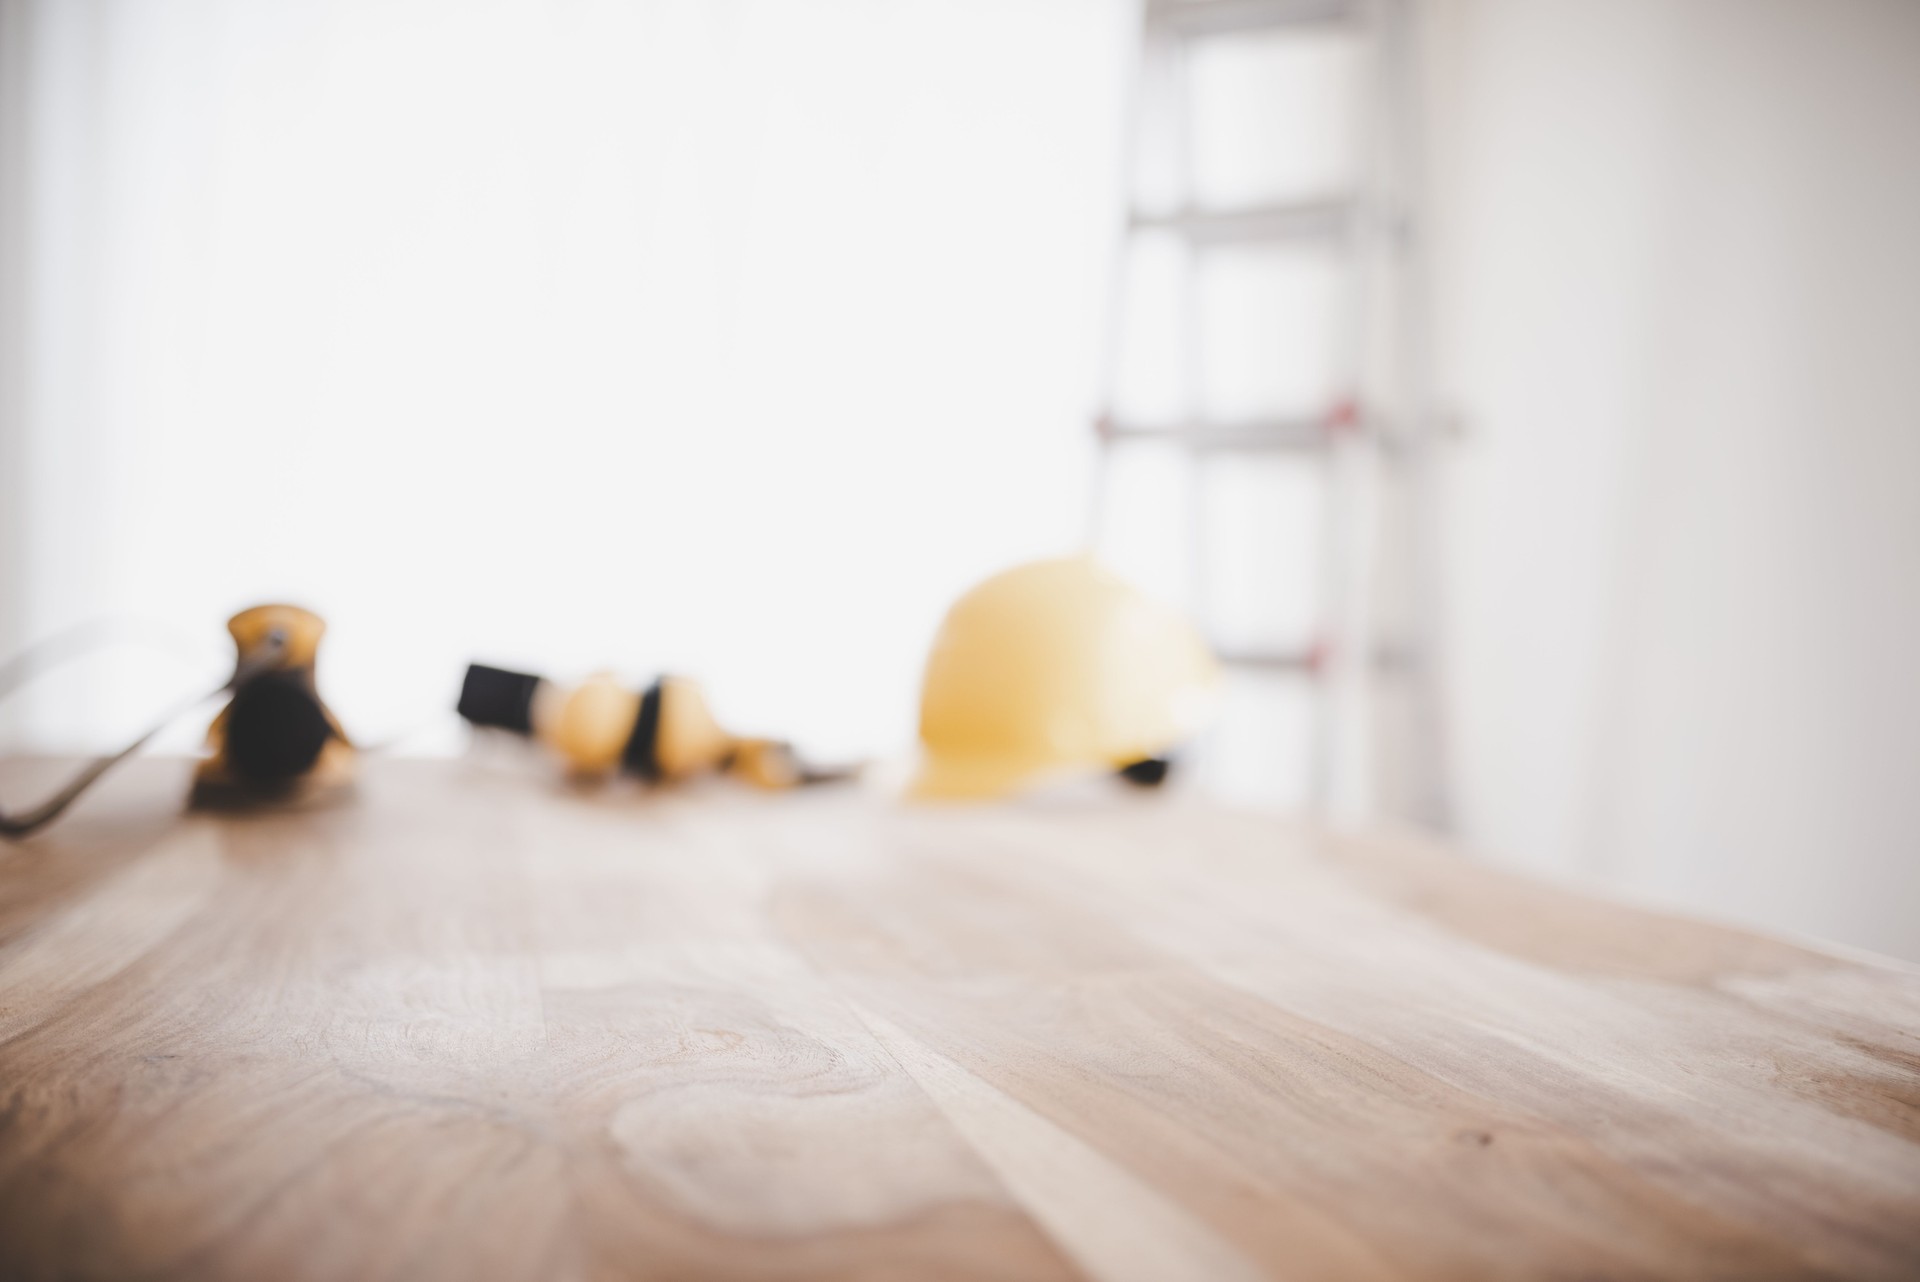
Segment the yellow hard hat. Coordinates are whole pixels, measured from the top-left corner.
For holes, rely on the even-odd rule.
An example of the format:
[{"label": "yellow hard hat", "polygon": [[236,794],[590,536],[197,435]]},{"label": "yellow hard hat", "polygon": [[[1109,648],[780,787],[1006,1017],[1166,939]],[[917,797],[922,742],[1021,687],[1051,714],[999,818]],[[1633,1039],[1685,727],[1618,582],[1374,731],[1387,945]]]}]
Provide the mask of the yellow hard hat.
[{"label": "yellow hard hat", "polygon": [[1035,561],[997,574],[967,592],[946,614],[927,664],[919,713],[924,762],[911,792],[925,798],[979,798],[1005,794],[1041,777],[1075,769],[1120,768],[1163,755],[1201,728],[1211,711],[1218,670],[1198,633],[1178,613],[1148,598],[1085,556]]}]

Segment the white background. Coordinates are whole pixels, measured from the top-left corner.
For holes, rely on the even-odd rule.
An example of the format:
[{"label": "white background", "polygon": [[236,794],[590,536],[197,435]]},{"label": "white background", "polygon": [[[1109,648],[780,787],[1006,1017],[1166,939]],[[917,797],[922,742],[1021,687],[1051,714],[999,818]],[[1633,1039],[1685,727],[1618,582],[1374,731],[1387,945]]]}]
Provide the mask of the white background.
[{"label": "white background", "polygon": [[[1084,532],[1096,349],[1115,215],[1128,7],[1099,0],[299,4],[0,2],[0,639],[12,644],[105,611],[167,619],[211,674],[225,661],[217,620],[261,597],[306,600],[333,620],[322,679],[352,728],[370,738],[436,723],[415,745],[448,747],[444,710],[470,656],[570,673],[608,662],[637,677],[668,665],[702,675],[741,728],[787,732],[836,754],[904,750],[922,652],[947,600],[1005,562],[1072,548]],[[1490,856],[1673,905],[1920,956],[1920,236],[1920,7],[1900,0],[1430,0],[1428,16],[1443,387],[1467,434],[1449,462],[1447,681],[1458,827]],[[111,742],[191,665],[124,657],[6,708],[9,742],[61,747]],[[1228,629],[1299,629],[1295,477],[1234,480],[1232,528],[1277,556],[1225,602]],[[1322,115],[1308,90],[1227,65],[1203,151],[1254,183],[1264,155],[1232,122]],[[1226,401],[1313,382],[1299,346],[1226,352]],[[1280,801],[1297,773],[1282,747],[1239,726],[1226,734]],[[1168,541],[1143,525],[1128,555],[1156,581]],[[1270,690],[1268,728],[1301,721],[1298,696]],[[1332,154],[1285,151],[1325,178]]]},{"label": "white background", "polygon": [[[1094,355],[1117,200],[1117,122],[1130,28],[1105,0],[564,3],[173,3],[15,7],[33,51],[28,394],[19,475],[22,638],[103,613],[165,619],[222,658],[226,612],[264,598],[307,603],[331,620],[322,683],[349,725],[373,740],[443,717],[473,657],[571,676],[604,664],[640,680],[664,668],[700,676],[740,728],[793,734],[827,755],[901,750],[911,741],[918,670],[941,610],[967,583],[1017,560],[1073,550],[1085,534]],[[61,747],[110,741],[152,709],[163,669],[105,654],[29,704],[23,735]]]}]

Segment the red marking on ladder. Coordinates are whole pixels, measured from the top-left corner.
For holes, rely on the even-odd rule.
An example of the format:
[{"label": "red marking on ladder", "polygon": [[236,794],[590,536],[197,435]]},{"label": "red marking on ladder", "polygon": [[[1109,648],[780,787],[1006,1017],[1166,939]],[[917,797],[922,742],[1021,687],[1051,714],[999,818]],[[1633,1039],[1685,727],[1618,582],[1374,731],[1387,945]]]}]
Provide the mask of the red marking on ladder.
[{"label": "red marking on ladder", "polygon": [[1361,408],[1356,398],[1350,396],[1338,399],[1329,407],[1322,421],[1324,430],[1330,435],[1358,431],[1362,425]]},{"label": "red marking on ladder", "polygon": [[1316,677],[1323,675],[1331,660],[1332,647],[1328,640],[1324,637],[1314,639],[1307,647],[1304,657],[1304,666],[1307,673]]}]

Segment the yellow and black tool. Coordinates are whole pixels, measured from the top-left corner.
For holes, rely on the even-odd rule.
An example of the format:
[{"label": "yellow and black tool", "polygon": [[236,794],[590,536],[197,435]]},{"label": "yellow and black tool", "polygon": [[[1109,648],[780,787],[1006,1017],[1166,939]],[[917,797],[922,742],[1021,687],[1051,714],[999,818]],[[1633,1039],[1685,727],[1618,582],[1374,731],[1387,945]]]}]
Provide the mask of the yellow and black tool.
[{"label": "yellow and black tool", "polygon": [[335,789],[352,781],[356,750],[318,695],[315,677],[316,650],[327,625],[318,615],[297,606],[273,604],[253,607],[234,616],[227,625],[238,650],[231,700],[215,718],[207,733],[211,754],[196,769],[192,799],[194,805],[224,807],[282,800]]},{"label": "yellow and black tool", "polygon": [[718,725],[697,682],[682,677],[661,677],[641,692],[625,687],[608,674],[596,674],[570,690],[533,675],[476,664],[468,667],[457,711],[468,723],[535,738],[556,752],[576,775],[592,778],[627,773],[649,781],[669,782],[717,772],[772,790],[845,779],[857,772],[851,769],[823,769],[806,764],[785,741],[735,736]]},{"label": "yellow and black tool", "polygon": [[[197,767],[190,804],[230,806],[290,800],[341,785],[352,778],[355,751],[316,693],[313,662],[326,624],[312,612],[290,605],[262,605],[235,614],[228,625],[239,653],[229,680],[173,709],[120,751],[91,762],[55,794],[25,812],[0,812],[0,837],[23,838],[52,822],[113,766],[132,755],[177,718],[215,696],[232,695],[208,731],[212,755]],[[8,665],[29,674],[45,665],[43,651],[59,649],[53,663],[76,654],[71,634],[38,647],[31,661]]]}]

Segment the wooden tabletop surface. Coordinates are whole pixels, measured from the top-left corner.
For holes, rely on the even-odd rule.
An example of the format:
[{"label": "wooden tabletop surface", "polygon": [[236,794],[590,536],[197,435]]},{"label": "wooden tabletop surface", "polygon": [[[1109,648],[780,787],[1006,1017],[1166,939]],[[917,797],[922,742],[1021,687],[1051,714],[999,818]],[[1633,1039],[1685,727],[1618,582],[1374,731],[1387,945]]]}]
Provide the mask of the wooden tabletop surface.
[{"label": "wooden tabletop surface", "polygon": [[[300,814],[181,816],[184,762],[134,762],[49,834],[0,851],[0,1276],[10,1279],[1187,1278],[1913,1278],[1920,1275],[1920,981],[1915,972],[1544,889],[1407,838],[1339,837],[1173,798],[1060,799],[999,808],[923,811],[856,789],[777,797],[735,791],[570,793],[522,762],[373,762],[352,800]],[[20,801],[43,773],[17,763],[0,771],[0,795]]]}]

